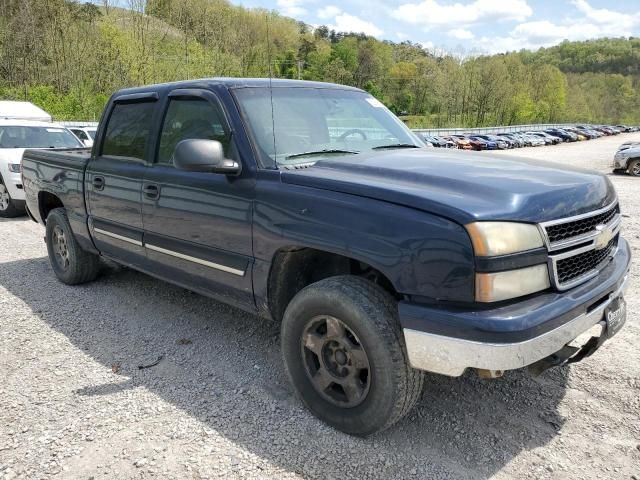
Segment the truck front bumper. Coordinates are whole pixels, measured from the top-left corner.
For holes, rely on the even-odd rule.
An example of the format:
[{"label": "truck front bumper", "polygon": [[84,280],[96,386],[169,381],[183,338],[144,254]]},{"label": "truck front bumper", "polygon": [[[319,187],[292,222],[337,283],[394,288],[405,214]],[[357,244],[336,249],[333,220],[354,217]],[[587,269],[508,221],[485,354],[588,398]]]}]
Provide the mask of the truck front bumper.
[{"label": "truck front bumper", "polygon": [[[623,296],[628,284],[628,275],[631,253],[627,243],[621,238],[619,248],[613,260],[593,280],[566,292],[551,292],[510,305],[487,310],[444,309],[404,302],[400,302],[400,316],[410,363],[413,368],[451,376],[461,376],[467,368],[495,371],[511,370],[529,366],[556,354],[583,334],[600,324],[602,337],[596,342],[587,342],[590,352],[583,352],[579,357],[587,356],[618,330],[624,320],[625,306]],[[607,318],[607,313],[614,311],[615,319]],[[615,321],[616,325],[609,325],[610,321]]]}]

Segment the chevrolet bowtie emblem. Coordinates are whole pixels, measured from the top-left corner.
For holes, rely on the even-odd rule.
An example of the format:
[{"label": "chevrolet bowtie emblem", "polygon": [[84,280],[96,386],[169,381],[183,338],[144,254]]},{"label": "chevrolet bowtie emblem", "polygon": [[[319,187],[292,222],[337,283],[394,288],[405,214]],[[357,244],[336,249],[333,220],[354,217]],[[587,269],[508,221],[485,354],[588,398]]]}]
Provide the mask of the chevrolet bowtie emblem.
[{"label": "chevrolet bowtie emblem", "polygon": [[595,227],[598,234],[595,240],[595,246],[596,250],[600,250],[607,247],[614,236],[613,228],[605,225],[599,225]]}]

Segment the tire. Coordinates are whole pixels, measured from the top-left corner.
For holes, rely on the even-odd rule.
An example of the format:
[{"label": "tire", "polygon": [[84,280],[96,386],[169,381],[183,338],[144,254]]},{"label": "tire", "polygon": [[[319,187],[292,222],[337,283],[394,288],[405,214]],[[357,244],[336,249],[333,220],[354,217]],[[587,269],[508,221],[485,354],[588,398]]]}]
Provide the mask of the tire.
[{"label": "tire", "polygon": [[26,211],[23,205],[19,203],[12,199],[5,185],[0,181],[0,217],[7,218],[11,218],[24,215]]},{"label": "tire", "polygon": [[631,161],[628,166],[628,170],[629,175],[633,176],[640,177],[640,159],[636,159]]},{"label": "tire", "polygon": [[421,395],[424,376],[423,372],[411,368],[408,361],[403,335],[399,324],[396,301],[378,286],[362,278],[349,276],[340,276],[326,279],[306,287],[295,296],[286,309],[281,328],[282,353],[288,376],[301,400],[314,415],[335,428],[351,435],[366,436],[390,427],[410,412]]},{"label": "tire", "polygon": [[100,261],[98,256],[81,249],[73,234],[64,208],[55,208],[48,214],[46,222],[46,242],[49,259],[53,270],[58,279],[62,282],[69,285],[75,285],[90,282],[96,278],[99,271]]}]

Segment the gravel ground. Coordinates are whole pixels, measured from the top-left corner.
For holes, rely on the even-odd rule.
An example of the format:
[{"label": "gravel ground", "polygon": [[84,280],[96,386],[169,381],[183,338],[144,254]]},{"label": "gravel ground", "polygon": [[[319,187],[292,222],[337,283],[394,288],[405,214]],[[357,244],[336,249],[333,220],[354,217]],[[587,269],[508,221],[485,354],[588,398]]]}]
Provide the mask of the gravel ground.
[{"label": "gravel ground", "polygon": [[[639,269],[634,266],[628,298],[628,325],[597,354],[578,365],[552,370],[535,379],[522,372],[511,372],[499,380],[481,380],[471,373],[457,380],[430,374],[423,397],[413,414],[392,429],[368,439],[355,439],[332,430],[310,415],[295,398],[282,369],[277,325],[130,270],[108,265],[98,282],[71,288],[56,281],[47,261],[42,228],[26,219],[0,221],[0,478],[126,479],[131,478],[193,479],[214,478],[430,478],[640,479],[640,330]],[[606,171],[617,145],[640,134],[628,134],[581,143],[498,153],[549,159]],[[626,217],[624,231],[638,258],[640,246],[640,179],[612,175]],[[157,366],[141,370],[138,366],[153,363],[162,357]]]}]

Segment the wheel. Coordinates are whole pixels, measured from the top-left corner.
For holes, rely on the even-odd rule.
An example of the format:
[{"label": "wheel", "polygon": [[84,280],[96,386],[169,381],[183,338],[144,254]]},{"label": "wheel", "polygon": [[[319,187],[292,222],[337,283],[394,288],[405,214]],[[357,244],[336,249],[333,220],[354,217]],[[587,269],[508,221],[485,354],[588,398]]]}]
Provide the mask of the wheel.
[{"label": "wheel", "polygon": [[47,217],[46,224],[46,242],[49,259],[53,270],[59,280],[68,285],[74,285],[88,282],[94,280],[98,275],[100,263],[99,257],[81,249],[73,234],[64,208],[56,208],[51,211]]},{"label": "wheel", "polygon": [[16,201],[12,199],[6,187],[3,183],[0,183],[0,217],[10,218],[26,214],[24,207],[20,206]]},{"label": "wheel", "polygon": [[628,169],[628,173],[633,176],[639,177],[640,175],[640,159],[635,159],[637,160],[632,160],[629,164]]},{"label": "wheel", "polygon": [[409,367],[395,300],[377,285],[358,277],[340,276],[326,279],[306,287],[296,295],[286,309],[281,328],[282,352],[287,373],[299,397],[314,415],[339,430],[352,435],[365,436],[386,429],[409,413],[421,394],[424,374]]}]

